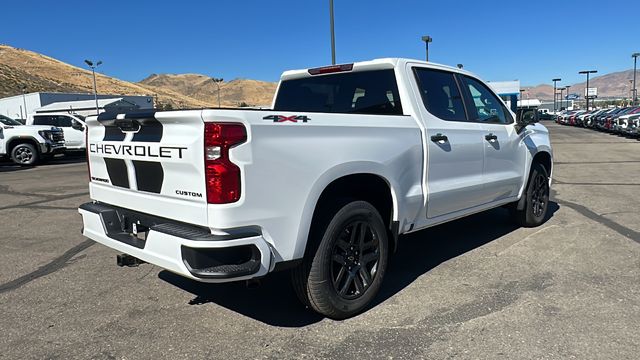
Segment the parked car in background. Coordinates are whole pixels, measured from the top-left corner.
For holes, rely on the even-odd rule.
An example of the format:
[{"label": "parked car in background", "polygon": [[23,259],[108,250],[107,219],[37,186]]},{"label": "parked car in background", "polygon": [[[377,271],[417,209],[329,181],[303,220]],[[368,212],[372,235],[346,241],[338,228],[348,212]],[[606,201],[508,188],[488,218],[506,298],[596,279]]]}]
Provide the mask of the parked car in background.
[{"label": "parked car in background", "polygon": [[63,113],[47,113],[45,114],[32,114],[28,116],[27,125],[41,125],[54,126],[62,129],[64,133],[66,151],[83,151],[87,148],[85,144],[86,138],[85,134],[86,126],[85,119],[82,115]]},{"label": "parked car in background", "polygon": [[16,120],[0,115],[0,157],[9,157],[14,163],[22,165],[34,165],[41,161],[45,161],[51,158],[56,154],[63,153],[65,149],[64,134],[62,130],[58,128],[50,126],[34,126],[24,125]]}]

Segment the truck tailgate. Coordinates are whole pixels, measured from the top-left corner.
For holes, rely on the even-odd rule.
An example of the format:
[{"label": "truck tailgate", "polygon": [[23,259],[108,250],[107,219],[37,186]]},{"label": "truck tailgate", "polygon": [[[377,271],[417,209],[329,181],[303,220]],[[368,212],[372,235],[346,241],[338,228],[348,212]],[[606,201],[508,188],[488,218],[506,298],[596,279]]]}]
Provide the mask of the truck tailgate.
[{"label": "truck tailgate", "polygon": [[121,114],[112,114],[104,113],[88,119],[87,145],[90,176],[90,191],[92,199],[98,201],[145,213],[199,225],[207,225],[207,204],[204,162],[204,124],[200,110],[159,112],[152,111]]}]

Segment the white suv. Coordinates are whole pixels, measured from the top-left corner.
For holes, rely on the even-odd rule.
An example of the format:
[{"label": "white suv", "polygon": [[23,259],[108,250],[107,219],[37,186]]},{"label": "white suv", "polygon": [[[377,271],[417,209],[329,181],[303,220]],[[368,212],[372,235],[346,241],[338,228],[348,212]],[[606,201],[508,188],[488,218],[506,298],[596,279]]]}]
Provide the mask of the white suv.
[{"label": "white suv", "polygon": [[41,160],[47,160],[51,158],[56,154],[63,153],[65,149],[64,134],[61,129],[49,126],[34,126],[24,125],[17,121],[6,116],[0,115],[0,157],[7,156],[14,162],[21,165],[34,165]]}]

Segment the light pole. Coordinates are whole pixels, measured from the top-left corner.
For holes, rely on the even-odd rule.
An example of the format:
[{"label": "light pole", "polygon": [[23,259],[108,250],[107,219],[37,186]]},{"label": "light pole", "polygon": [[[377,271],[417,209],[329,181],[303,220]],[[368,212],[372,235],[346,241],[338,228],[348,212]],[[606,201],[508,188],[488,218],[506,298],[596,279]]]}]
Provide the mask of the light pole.
[{"label": "light pole", "polygon": [[26,101],[26,86],[23,86],[22,89],[23,98],[24,112],[24,119],[26,123],[27,118],[27,114],[28,114],[27,110]]},{"label": "light pole", "polygon": [[89,60],[85,60],[84,62],[92,69],[93,80],[94,90],[94,96],[96,108],[96,115],[100,114],[99,113],[99,108],[97,96],[97,88],[95,72],[95,68],[101,65],[103,61],[97,61],[94,66],[93,62]]},{"label": "light pole", "polygon": [[568,110],[569,104],[569,93],[570,87],[568,84],[565,88],[567,92],[566,93],[567,106],[566,107]]},{"label": "light pole", "polygon": [[524,107],[524,103],[523,99],[524,101],[523,95],[525,91],[525,89],[521,89],[519,90],[520,94],[520,107]]},{"label": "light pole", "polygon": [[223,80],[223,78],[212,78],[212,80],[217,87],[218,103],[218,108],[222,107],[221,106],[220,89],[220,87],[219,82],[220,84]]},{"label": "light pole", "polygon": [[563,98],[562,96],[563,92],[565,89],[566,88],[562,87],[560,89],[559,87],[560,95],[560,110],[562,110],[562,98]]},{"label": "light pole", "polygon": [[422,41],[424,41],[426,46],[426,60],[428,63],[429,59],[429,43],[431,43],[433,39],[431,38],[433,37],[427,36],[426,35],[421,37]]},{"label": "light pole", "polygon": [[633,53],[632,56],[634,60],[634,64],[633,81],[633,104],[635,105],[637,101],[637,97],[636,80],[636,71],[637,57],[640,56],[640,53]]},{"label": "light pole", "polygon": [[335,48],[335,42],[334,21],[334,2],[335,1],[331,0],[329,1],[330,5],[330,27],[331,45],[331,49],[332,65],[336,65]]},{"label": "light pole", "polygon": [[554,84],[554,113],[556,113],[557,112],[556,107],[556,99],[557,101],[556,93],[557,95],[556,84],[557,82],[563,80],[559,78],[554,78],[556,79],[552,79],[552,80]]},{"label": "light pole", "polygon": [[592,73],[597,73],[597,70],[587,70],[583,71],[579,71],[579,74],[586,74],[587,79],[586,84],[586,88],[585,97],[586,103],[585,107],[588,112],[589,108],[589,75]]}]

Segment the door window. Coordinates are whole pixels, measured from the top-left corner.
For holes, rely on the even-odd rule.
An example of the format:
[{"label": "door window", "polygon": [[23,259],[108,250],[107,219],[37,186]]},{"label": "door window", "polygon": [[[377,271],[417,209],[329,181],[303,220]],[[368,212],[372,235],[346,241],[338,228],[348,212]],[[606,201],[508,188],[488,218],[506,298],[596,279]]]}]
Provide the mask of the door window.
[{"label": "door window", "polygon": [[414,68],[415,73],[424,105],[428,112],[437,117],[444,120],[455,121],[466,121],[467,119],[462,98],[457,84],[453,74],[448,72],[424,68]]},{"label": "door window", "polygon": [[71,127],[72,125],[71,118],[67,116],[57,116],[57,126],[62,127]]},{"label": "door window", "polygon": [[470,77],[464,76],[463,78],[468,90],[470,106],[470,115],[471,119],[479,122],[505,124],[511,123],[511,117],[506,115],[506,111],[502,103],[489,88],[480,82]]},{"label": "door window", "polygon": [[57,116],[45,115],[40,115],[38,116],[34,116],[34,125],[40,125],[57,126]]}]

